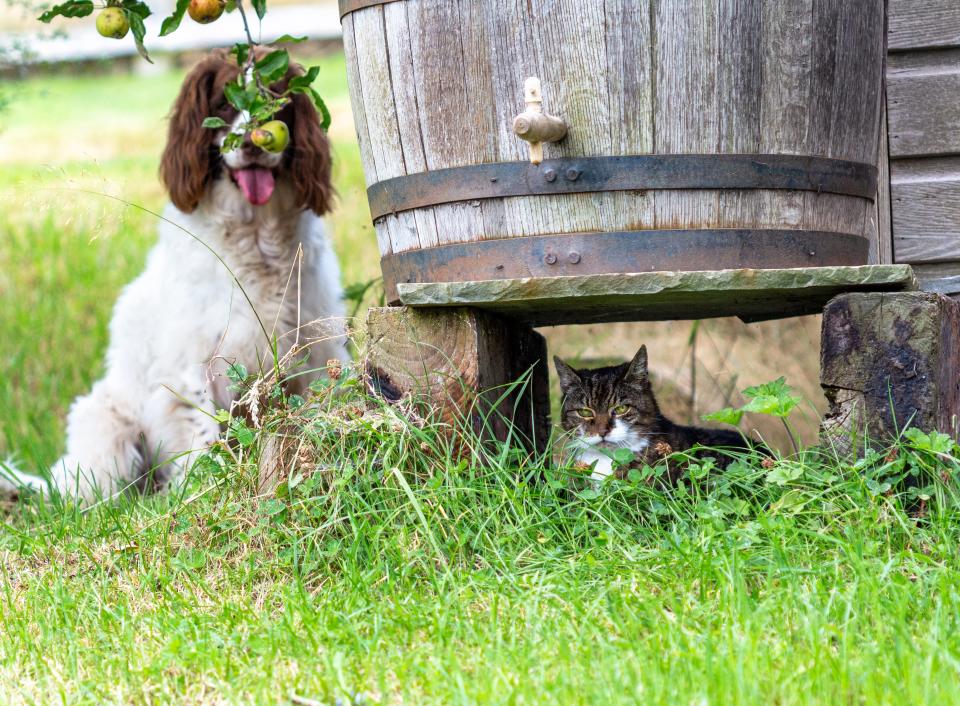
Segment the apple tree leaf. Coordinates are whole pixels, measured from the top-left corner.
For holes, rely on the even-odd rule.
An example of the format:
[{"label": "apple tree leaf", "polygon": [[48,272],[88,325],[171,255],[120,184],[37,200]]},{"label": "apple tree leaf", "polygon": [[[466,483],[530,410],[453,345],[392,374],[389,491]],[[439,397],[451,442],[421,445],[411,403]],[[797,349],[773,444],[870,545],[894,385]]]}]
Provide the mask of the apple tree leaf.
[{"label": "apple tree leaf", "polygon": [[42,22],[47,23],[51,22],[55,17],[60,16],[71,18],[88,16],[93,13],[94,7],[92,0],[69,0],[53,7],[40,15],[38,19]]},{"label": "apple tree leaf", "polygon": [[186,11],[189,4],[190,0],[177,0],[176,6],[171,14],[163,20],[160,31],[160,36],[166,36],[175,31],[179,26]]}]

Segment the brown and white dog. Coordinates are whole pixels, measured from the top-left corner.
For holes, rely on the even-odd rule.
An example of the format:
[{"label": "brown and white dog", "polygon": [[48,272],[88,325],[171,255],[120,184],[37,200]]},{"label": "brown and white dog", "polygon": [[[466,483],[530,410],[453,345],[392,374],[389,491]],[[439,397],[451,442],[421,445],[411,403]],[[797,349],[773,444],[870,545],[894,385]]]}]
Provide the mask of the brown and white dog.
[{"label": "brown and white dog", "polygon": [[[68,417],[66,453],[51,469],[51,484],[58,492],[88,500],[100,494],[111,494],[149,475],[159,488],[180,478],[198,453],[218,438],[222,430],[212,414],[218,409],[229,409],[236,395],[224,373],[234,361],[253,371],[271,368],[275,336],[282,357],[295,345],[305,346],[306,363],[291,384],[305,386],[329,358],[346,359],[339,267],[320,218],[331,207],[330,151],[315,108],[307,96],[296,95],[277,117],[289,125],[291,140],[279,155],[262,151],[246,135],[242,147],[222,155],[220,148],[229,130],[238,130],[244,119],[223,97],[224,86],[238,77],[238,67],[227,52],[216,52],[201,61],[186,77],[173,109],[160,174],[172,202],[164,212],[157,243],[149,254],[145,271],[122,291],[113,313],[105,376],[73,404]],[[46,488],[46,482],[10,469],[0,486]],[[230,127],[217,131],[201,127],[207,116],[221,116]],[[293,67],[284,82],[300,69]]]}]

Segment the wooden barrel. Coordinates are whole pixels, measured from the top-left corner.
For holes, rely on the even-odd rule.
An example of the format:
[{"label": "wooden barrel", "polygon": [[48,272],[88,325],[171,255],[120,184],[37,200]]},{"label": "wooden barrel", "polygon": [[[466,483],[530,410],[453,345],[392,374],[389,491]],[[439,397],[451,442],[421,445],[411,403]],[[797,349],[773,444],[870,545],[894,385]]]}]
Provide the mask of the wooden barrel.
[{"label": "wooden barrel", "polygon": [[[397,302],[397,283],[471,281],[662,271],[768,269],[862,265],[876,260],[878,155],[884,54],[884,0],[385,0],[341,0],[342,26],[353,109],[388,296]],[[569,132],[563,141],[546,145],[544,162],[531,164],[529,145],[514,134],[513,119],[524,110],[524,80],[533,75],[542,79],[543,112],[565,119]]]}]

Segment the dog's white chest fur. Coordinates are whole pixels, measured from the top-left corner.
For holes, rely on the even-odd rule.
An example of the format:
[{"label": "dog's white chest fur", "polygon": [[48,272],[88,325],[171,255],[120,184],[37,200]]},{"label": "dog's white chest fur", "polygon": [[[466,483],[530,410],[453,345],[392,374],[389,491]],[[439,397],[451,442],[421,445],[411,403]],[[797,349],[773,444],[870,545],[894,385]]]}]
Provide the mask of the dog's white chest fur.
[{"label": "dog's white chest fur", "polygon": [[[281,357],[297,343],[306,344],[303,383],[307,383],[329,358],[347,359],[338,262],[325,236],[322,220],[311,212],[294,207],[291,193],[280,185],[269,204],[254,210],[224,178],[212,185],[197,210],[187,215],[169,205],[143,273],[122,291],[113,313],[105,374],[87,395],[75,400],[67,420],[67,452],[51,469],[52,481],[61,492],[86,497],[118,490],[136,480],[137,475],[154,466],[161,484],[181,475],[198,453],[218,438],[220,429],[212,414],[219,408],[229,408],[235,396],[225,372],[231,363],[241,363],[252,373],[270,368],[275,353]],[[39,486],[38,480],[24,477],[23,484]]]},{"label": "dog's white chest fur", "polygon": [[[289,207],[289,196],[279,190],[268,206],[254,210],[225,185],[217,184],[195,213],[183,214],[169,206],[157,245],[150,254],[145,272],[124,290],[115,308],[108,359],[111,368],[121,367],[125,378],[151,387],[164,386],[191,400],[207,396],[223,408],[231,402],[222,374],[231,362],[240,362],[252,372],[271,362],[273,336],[277,337],[281,355],[297,341],[309,341],[319,325],[316,319],[343,316],[338,267],[317,215]],[[329,357],[343,357],[343,341],[321,347]]]}]

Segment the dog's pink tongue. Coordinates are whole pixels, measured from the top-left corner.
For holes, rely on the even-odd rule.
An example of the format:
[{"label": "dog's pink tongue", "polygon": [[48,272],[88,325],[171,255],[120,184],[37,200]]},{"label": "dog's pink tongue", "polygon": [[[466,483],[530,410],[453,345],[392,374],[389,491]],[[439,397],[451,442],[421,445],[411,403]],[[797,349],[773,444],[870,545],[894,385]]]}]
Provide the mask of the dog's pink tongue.
[{"label": "dog's pink tongue", "polygon": [[258,167],[252,167],[234,171],[235,178],[246,199],[253,205],[262,205],[267,203],[271,197],[275,187],[275,182],[273,174],[269,169]]}]

